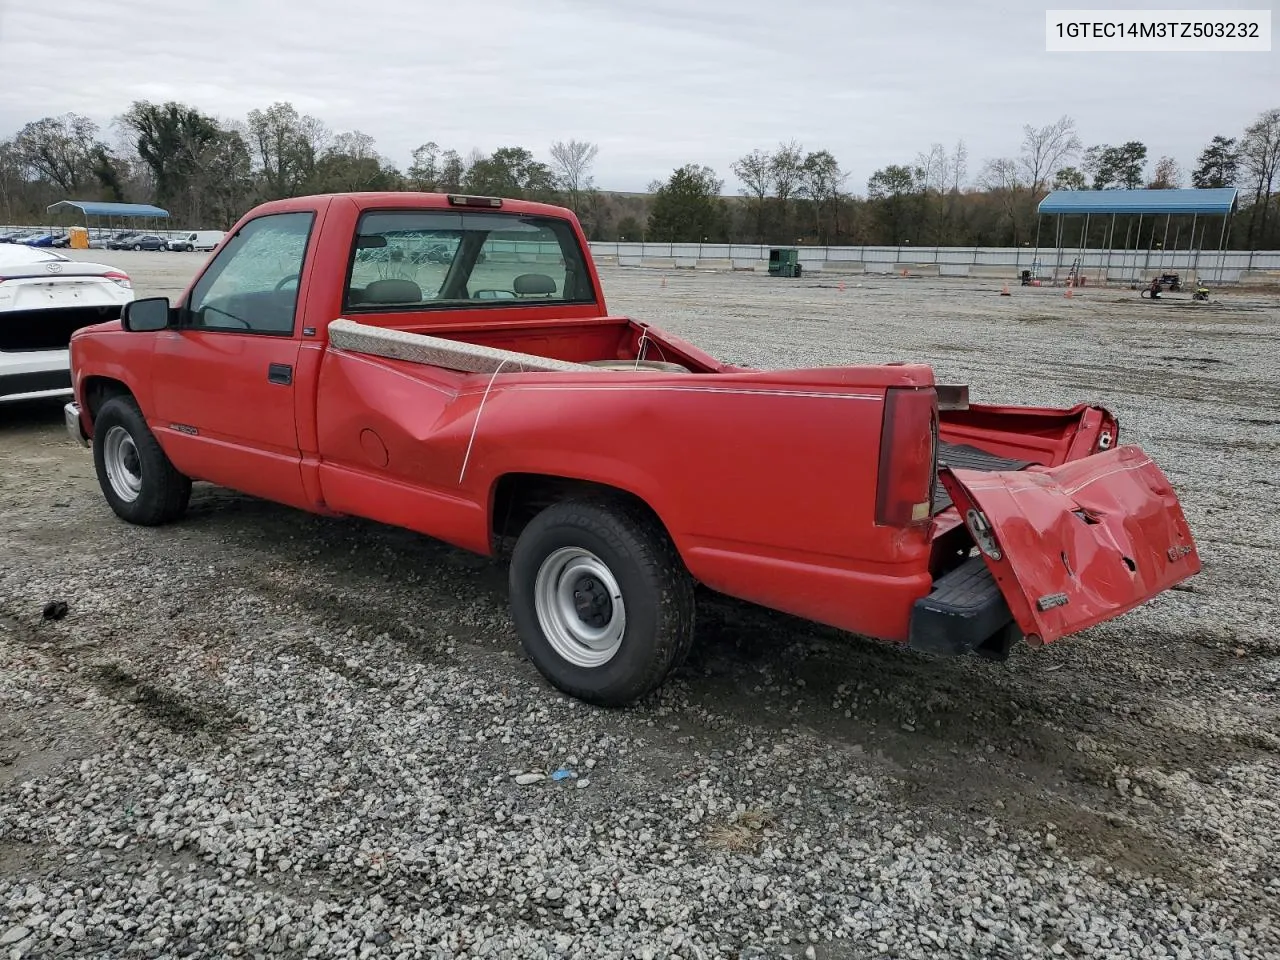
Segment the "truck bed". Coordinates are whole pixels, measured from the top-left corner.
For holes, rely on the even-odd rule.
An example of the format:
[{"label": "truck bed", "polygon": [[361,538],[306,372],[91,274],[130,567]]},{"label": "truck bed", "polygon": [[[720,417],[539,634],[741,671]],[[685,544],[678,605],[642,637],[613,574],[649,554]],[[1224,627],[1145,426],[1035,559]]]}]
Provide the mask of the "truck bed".
[{"label": "truck bed", "polygon": [[[982,450],[967,444],[957,444],[939,440],[938,461],[939,470],[945,466],[984,472],[1017,471],[1031,465],[1031,461],[1005,458]],[[952,505],[951,497],[940,481],[936,486],[933,503],[932,514],[937,515]]]}]

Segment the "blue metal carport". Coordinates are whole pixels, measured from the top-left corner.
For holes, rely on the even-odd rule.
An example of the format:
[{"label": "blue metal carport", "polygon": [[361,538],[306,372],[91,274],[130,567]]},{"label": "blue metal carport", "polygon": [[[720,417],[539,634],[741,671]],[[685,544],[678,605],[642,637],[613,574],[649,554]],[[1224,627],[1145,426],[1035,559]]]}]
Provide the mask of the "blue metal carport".
[{"label": "blue metal carport", "polygon": [[[1038,205],[1036,252],[1038,256],[1041,215],[1057,216],[1055,235],[1059,260],[1063,247],[1063,217],[1084,216],[1078,248],[1082,256],[1087,248],[1089,221],[1092,216],[1110,216],[1109,228],[1105,231],[1107,252],[1114,248],[1115,221],[1117,216],[1137,216],[1136,249],[1140,249],[1144,217],[1165,216],[1164,234],[1159,246],[1162,256],[1168,242],[1168,230],[1173,216],[1191,215],[1189,250],[1195,250],[1197,265],[1210,218],[1221,216],[1223,220],[1217,252],[1223,251],[1232,213],[1237,209],[1237,188],[1212,189],[1056,190],[1048,194]],[[1155,242],[1155,229],[1153,225],[1147,247],[1147,267]],[[1079,281],[1079,257],[1076,265],[1068,273],[1068,282]],[[1123,250],[1128,250],[1132,223],[1127,225]],[[1180,240],[1180,227],[1173,244],[1176,249]],[[1197,243],[1196,232],[1199,225],[1201,237]],[[1057,281],[1056,265],[1053,280]]]}]

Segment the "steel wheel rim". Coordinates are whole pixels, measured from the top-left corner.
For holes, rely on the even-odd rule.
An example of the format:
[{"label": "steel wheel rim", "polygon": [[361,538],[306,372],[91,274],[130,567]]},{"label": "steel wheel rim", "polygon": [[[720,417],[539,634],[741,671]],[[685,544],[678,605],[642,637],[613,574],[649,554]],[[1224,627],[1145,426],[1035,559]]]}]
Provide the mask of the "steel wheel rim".
[{"label": "steel wheel rim", "polygon": [[103,440],[103,458],[105,470],[113,492],[123,501],[132,503],[141,494],[142,480],[140,459],[135,442],[127,430],[121,426],[111,426]]},{"label": "steel wheel rim", "polygon": [[616,655],[621,646],[626,624],[625,607],[617,581],[606,564],[588,550],[578,547],[563,547],[550,554],[541,564],[534,585],[535,609],[541,630],[558,656],[575,666],[589,669],[603,666]]}]

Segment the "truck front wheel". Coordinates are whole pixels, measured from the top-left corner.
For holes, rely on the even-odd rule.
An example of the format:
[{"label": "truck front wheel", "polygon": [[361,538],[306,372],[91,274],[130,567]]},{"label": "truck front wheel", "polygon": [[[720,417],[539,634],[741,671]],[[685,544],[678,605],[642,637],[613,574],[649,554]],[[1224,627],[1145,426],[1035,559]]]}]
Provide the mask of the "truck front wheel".
[{"label": "truck front wheel", "polygon": [[522,532],[514,548],[510,570],[510,593],[513,618],[527,656],[550,683],[572,696],[600,706],[627,706],[660,686],[668,674],[684,660],[692,643],[694,623],[694,585],[670,539],[657,523],[629,504],[604,500],[576,500],[557,503],[536,516]]},{"label": "truck front wheel", "polygon": [[108,503],[118,516],[131,523],[148,526],[159,525],[176,519],[185,513],[192,488],[190,479],[178,472],[160,446],[132,396],[117,396],[107,401],[98,412],[94,422],[93,452],[96,471],[100,486]]}]

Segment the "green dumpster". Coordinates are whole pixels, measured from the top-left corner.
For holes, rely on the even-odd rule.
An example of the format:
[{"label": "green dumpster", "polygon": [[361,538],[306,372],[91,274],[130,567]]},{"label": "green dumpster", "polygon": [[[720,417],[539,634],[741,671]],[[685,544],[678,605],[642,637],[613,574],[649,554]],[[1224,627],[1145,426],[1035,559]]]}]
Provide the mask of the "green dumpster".
[{"label": "green dumpster", "polygon": [[795,277],[801,276],[802,267],[798,259],[798,249],[794,248],[770,248],[768,272],[770,276]]}]

